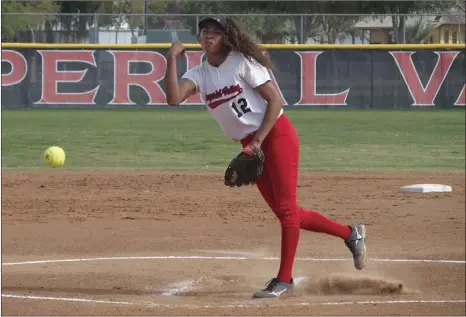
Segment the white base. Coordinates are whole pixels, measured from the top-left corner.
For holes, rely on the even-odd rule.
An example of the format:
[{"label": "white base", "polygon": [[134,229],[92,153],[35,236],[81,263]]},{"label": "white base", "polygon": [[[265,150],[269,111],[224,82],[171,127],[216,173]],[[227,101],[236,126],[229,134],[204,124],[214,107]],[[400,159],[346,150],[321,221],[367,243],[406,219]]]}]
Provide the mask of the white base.
[{"label": "white base", "polygon": [[450,192],[452,191],[452,187],[447,185],[437,184],[412,184],[414,185],[409,185],[401,187],[400,190],[402,192],[426,193],[429,192]]}]

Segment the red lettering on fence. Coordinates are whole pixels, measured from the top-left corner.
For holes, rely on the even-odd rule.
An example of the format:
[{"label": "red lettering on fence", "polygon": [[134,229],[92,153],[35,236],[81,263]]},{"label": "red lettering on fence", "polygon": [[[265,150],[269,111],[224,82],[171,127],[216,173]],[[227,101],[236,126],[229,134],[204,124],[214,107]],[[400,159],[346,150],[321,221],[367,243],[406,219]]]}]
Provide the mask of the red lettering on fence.
[{"label": "red lettering on fence", "polygon": [[[117,105],[136,104],[130,100],[129,91],[130,86],[139,86],[148,94],[149,98],[147,105],[155,105],[166,104],[165,94],[159,83],[164,77],[166,69],[166,59],[159,52],[145,51],[122,51],[108,50],[108,52],[114,56],[114,94],[113,99],[108,103],[111,105]],[[152,66],[149,73],[130,73],[130,68],[132,63],[146,63]]]},{"label": "red lettering on fence", "polygon": [[[148,101],[146,105],[166,105],[166,98],[161,83],[166,71],[166,60],[163,55],[156,51],[122,50],[87,50],[77,49],[17,50],[7,49],[2,51],[1,57],[4,68],[2,75],[2,87],[22,85],[4,89],[11,96],[5,100],[7,107],[14,103],[82,105],[107,104],[114,105],[133,105]],[[435,64],[426,69],[414,64],[416,51],[376,51],[381,58],[376,60],[378,72],[393,68],[387,53],[393,57],[401,75],[390,73],[375,74],[378,80],[372,82],[368,77],[367,88],[353,92],[356,102],[361,94],[373,94],[371,101],[375,109],[383,96],[371,89],[380,89],[382,85],[388,85],[401,76],[407,88],[400,91],[393,91],[395,99],[405,100],[409,95],[413,101],[408,100],[408,106],[436,106],[435,102],[443,107],[458,106],[466,106],[466,87],[464,83],[464,70],[460,67],[464,61],[463,51],[424,51],[424,54],[436,54]],[[334,52],[329,52],[322,56],[323,51],[296,51],[300,64],[295,75],[301,79],[298,87],[289,87],[288,78],[290,70],[286,61],[290,56],[280,57],[282,64],[277,64],[278,72],[269,71],[272,83],[280,93],[284,105],[289,105],[276,81],[275,75],[283,77],[282,81],[287,84],[286,96],[294,99],[297,94],[300,100],[293,105],[339,105],[346,106],[350,89],[340,92],[334,82],[330,82],[318,91],[317,78],[317,58],[321,64],[335,58]],[[189,51],[185,52],[186,60],[186,71],[201,64],[204,55],[202,51]],[[229,96],[230,86],[218,92],[212,91],[205,101]],[[201,95],[197,93],[182,103],[187,105],[202,104]],[[129,94],[131,86],[139,86],[143,91],[136,88],[139,98],[133,102]],[[345,81],[353,79],[359,80],[364,74],[344,74],[350,76],[341,79]],[[429,59],[418,63],[431,65],[433,60]],[[111,72],[105,72],[108,66],[114,69],[113,78]],[[439,94],[442,85],[446,86],[444,95]],[[114,64],[109,66],[109,53],[113,58]],[[41,71],[42,81],[35,80]],[[319,83],[325,80],[319,72]],[[353,58],[352,53],[340,58]],[[105,88],[101,95],[97,94],[100,88]],[[453,65],[458,57],[458,65]],[[35,65],[43,65],[38,70]],[[324,74],[330,70],[323,69]],[[359,108],[358,104],[350,104]],[[142,65],[146,67],[134,67]]]},{"label": "red lettering on fence", "polygon": [[393,56],[411,95],[414,101],[413,106],[435,106],[434,101],[437,96],[441,86],[447,75],[455,59],[459,52],[434,52],[438,57],[437,62],[425,87],[423,86],[418,73],[413,63],[412,56],[415,52],[388,52]]},{"label": "red lettering on fence", "polygon": [[1,75],[2,79],[2,86],[10,86],[15,85],[19,83],[23,80],[27,73],[28,68],[27,61],[21,53],[15,51],[9,50],[2,50],[1,56],[2,62],[7,62],[11,65],[11,70],[9,73]]},{"label": "red lettering on fence", "polygon": [[301,72],[300,100],[294,105],[347,105],[346,101],[350,88],[342,92],[334,94],[318,94],[316,86],[316,69],[317,57],[324,52],[310,51],[304,51],[302,52],[295,52],[300,58],[300,74]]},{"label": "red lettering on fence", "polygon": [[34,104],[94,104],[94,99],[97,93],[99,85],[90,91],[79,93],[58,93],[58,82],[68,82],[77,83],[81,81],[87,73],[88,69],[71,71],[58,71],[58,62],[80,62],[89,64],[97,68],[95,59],[92,50],[42,50],[37,51],[42,57],[42,84],[41,99]]},{"label": "red lettering on fence", "polygon": [[459,95],[457,100],[455,101],[454,106],[466,106],[466,85],[464,85]]}]

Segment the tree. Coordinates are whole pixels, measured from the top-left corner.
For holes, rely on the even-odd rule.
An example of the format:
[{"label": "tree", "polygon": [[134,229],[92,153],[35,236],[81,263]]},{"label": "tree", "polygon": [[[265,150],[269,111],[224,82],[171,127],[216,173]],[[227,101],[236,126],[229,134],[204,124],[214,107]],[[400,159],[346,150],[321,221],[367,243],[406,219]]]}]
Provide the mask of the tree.
[{"label": "tree", "polygon": [[[295,42],[295,26],[292,20],[288,18],[284,18],[281,16],[260,14],[262,15],[246,16],[238,16],[236,19],[251,36],[259,43],[276,44],[281,44],[286,41],[291,42]],[[260,13],[256,11],[251,13]]]},{"label": "tree", "polygon": [[[98,15],[97,25],[100,27],[105,25],[110,26],[115,30],[115,43],[118,43],[118,31],[122,28],[129,28],[133,37],[136,28],[144,23],[144,19],[142,14],[144,11],[144,0],[114,0],[112,1],[107,1],[102,3],[99,9],[98,13],[105,13],[105,15]],[[132,15],[138,13],[141,15]]]},{"label": "tree", "polygon": [[[261,13],[265,15],[250,17],[237,15],[237,19],[247,27],[248,31],[260,38],[262,42],[267,41],[279,42],[278,38],[297,38],[301,44],[310,38],[322,43],[334,43],[351,35],[353,42],[360,31],[353,28],[354,24],[362,18],[362,14],[389,14],[393,22],[393,42],[402,43],[406,20],[403,14],[439,11],[449,6],[456,1],[365,1],[247,1],[188,1],[184,2],[184,13],[197,13],[201,16],[212,14],[228,14]],[[196,16],[185,17],[185,22],[194,34],[196,30]],[[267,16],[275,13],[288,13],[288,16]],[[294,27],[289,26],[294,22]],[[290,37],[290,32],[295,34]]]},{"label": "tree", "polygon": [[463,12],[461,13],[466,14],[466,6],[464,1],[457,0],[456,5],[456,6],[460,12]]},{"label": "tree", "polygon": [[[344,15],[357,11],[358,7],[354,2],[338,1],[319,2],[311,1],[264,1],[234,2],[186,1],[184,5],[186,13],[199,13],[203,15],[224,13],[229,14],[238,14],[237,19],[240,23],[244,24],[248,31],[256,36],[263,43],[280,42],[284,39],[288,39],[293,43],[296,39],[300,43],[304,43],[309,37],[317,41],[334,43],[350,30],[352,26],[360,17]],[[186,21],[192,32],[196,29],[195,17],[188,17]],[[240,16],[245,13],[255,13],[264,15],[250,16]],[[276,15],[278,13],[283,14],[288,12],[288,16]],[[335,13],[341,13],[335,17]]]},{"label": "tree", "polygon": [[455,5],[455,1],[378,1],[368,2],[362,1],[357,3],[358,8],[361,12],[375,14],[390,14],[391,16],[393,28],[392,39],[392,43],[403,43],[404,38],[403,34],[406,27],[406,15],[414,13],[418,14],[421,13],[437,13],[451,6]]},{"label": "tree", "polygon": [[42,0],[33,2],[2,1],[1,5],[2,11],[2,21],[1,25],[2,29],[2,42],[35,42],[36,40],[34,35],[35,29],[36,29],[54,17],[49,14],[58,12],[59,6],[51,0]]},{"label": "tree", "polygon": [[[205,16],[213,14],[224,14],[233,15],[235,20],[241,24],[250,34],[260,42],[265,43],[281,43],[285,38],[291,40],[296,31],[295,26],[289,17],[277,16],[272,14],[280,12],[277,7],[279,2],[252,1],[248,2],[220,1],[216,2],[206,1],[187,1],[183,3],[184,13],[199,13],[198,19],[196,16],[187,16],[184,20],[187,27],[191,30],[192,34],[196,34],[197,30],[196,22]],[[242,14],[257,14],[252,16]]]},{"label": "tree", "polygon": [[405,35],[406,43],[413,44],[418,44],[423,43],[429,38],[436,26],[434,23],[429,23],[424,21],[422,17],[421,17],[416,20],[414,24],[407,26],[405,30]]},{"label": "tree", "polygon": [[[182,3],[182,13],[189,14],[199,14],[199,18],[203,18],[201,17],[213,14],[226,13],[225,9],[229,11],[229,5],[227,1],[187,1]],[[194,16],[184,16],[183,21],[186,26],[191,32],[193,35],[197,35],[197,23],[198,19]]]},{"label": "tree", "polygon": [[148,15],[145,18],[144,24],[145,28],[155,28],[159,29],[165,27],[165,21],[167,18],[162,14],[167,13],[176,13],[176,3],[169,1],[157,1],[148,3],[147,7],[147,11]]},{"label": "tree", "polygon": [[[55,1],[61,6],[57,15],[57,20],[52,22],[50,26],[59,26],[59,28],[64,30],[64,42],[74,42],[88,36],[88,27],[94,24],[94,13],[96,13],[101,5],[101,1]],[[59,13],[64,13],[64,15]]]},{"label": "tree", "polygon": [[99,9],[99,13],[103,13],[106,15],[98,15],[98,22],[99,26],[112,26],[116,31],[116,39],[118,34],[118,30],[126,25],[131,31],[132,36],[136,36],[135,31],[137,28],[144,29],[151,24],[155,24],[160,26],[161,18],[152,16],[151,14],[159,14],[165,12],[169,4],[167,1],[150,2],[146,0],[115,0],[111,1],[103,2]]}]

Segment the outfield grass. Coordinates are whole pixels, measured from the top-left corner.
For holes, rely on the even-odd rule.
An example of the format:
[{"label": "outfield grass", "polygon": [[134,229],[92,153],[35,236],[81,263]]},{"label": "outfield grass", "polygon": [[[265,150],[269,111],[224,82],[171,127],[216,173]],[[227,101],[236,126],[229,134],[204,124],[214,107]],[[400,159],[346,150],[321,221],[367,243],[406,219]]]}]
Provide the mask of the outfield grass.
[{"label": "outfield grass", "polygon": [[[43,168],[42,153],[48,146],[57,145],[63,147],[67,154],[66,169],[94,168],[122,168],[223,169],[239,149],[239,145],[226,139],[213,119],[203,110],[166,109],[148,110],[143,109],[133,110],[69,110],[37,109],[33,110],[2,110],[2,168]],[[445,110],[375,111],[287,109],[287,114],[294,123],[301,139],[301,169],[363,171],[465,171],[465,110]]]}]

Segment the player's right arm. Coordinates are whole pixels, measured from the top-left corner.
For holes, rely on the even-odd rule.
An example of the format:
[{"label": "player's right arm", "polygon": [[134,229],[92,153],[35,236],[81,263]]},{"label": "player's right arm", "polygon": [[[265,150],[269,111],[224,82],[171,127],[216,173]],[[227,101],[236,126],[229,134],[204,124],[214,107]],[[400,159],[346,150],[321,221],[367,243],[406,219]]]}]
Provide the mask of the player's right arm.
[{"label": "player's right arm", "polygon": [[178,82],[176,64],[176,58],[180,55],[184,54],[185,50],[183,45],[179,42],[175,42],[170,49],[167,58],[167,68],[164,81],[166,94],[166,99],[167,103],[171,106],[177,106],[189,97],[197,92],[197,87],[195,83],[191,80],[187,79],[182,79],[179,84]]}]

